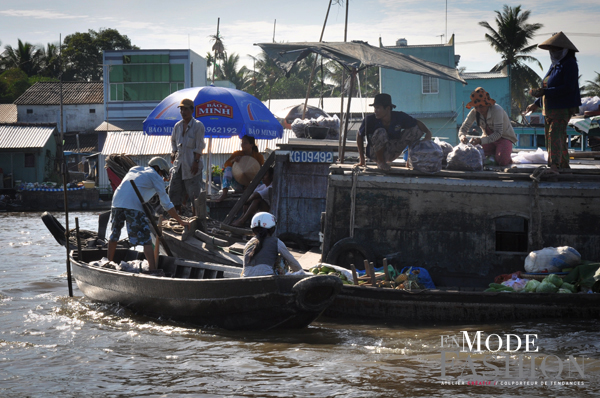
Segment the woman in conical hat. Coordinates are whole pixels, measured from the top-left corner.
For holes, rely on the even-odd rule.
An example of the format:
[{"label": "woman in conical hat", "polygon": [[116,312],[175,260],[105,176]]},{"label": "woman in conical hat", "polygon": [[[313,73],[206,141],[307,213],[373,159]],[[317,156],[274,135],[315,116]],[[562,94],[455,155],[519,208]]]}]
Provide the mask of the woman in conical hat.
[{"label": "woman in conical hat", "polygon": [[572,115],[578,112],[581,101],[578,78],[579,74],[577,62],[575,55],[578,50],[563,32],[559,32],[544,42],[538,45],[539,48],[549,51],[552,63],[543,81],[543,87],[531,89],[530,94],[538,99],[527,107],[527,112],[532,112],[541,107],[545,120],[545,129],[546,145],[548,152],[548,165],[553,173],[570,169],[567,139],[567,124]]},{"label": "woman in conical hat", "polygon": [[[248,185],[250,181],[247,181],[247,173],[243,173],[247,167],[254,168],[253,161],[258,164],[258,168],[254,172],[254,176],[258,170],[264,163],[264,158],[262,154],[261,155],[255,142],[255,138],[247,135],[241,138],[241,150],[235,151],[223,165],[223,187],[221,196],[217,200],[217,202],[223,201],[227,196],[229,188],[238,191],[242,191]],[[234,163],[239,163],[241,173],[237,175],[237,180],[233,169]],[[244,157],[250,157],[253,159],[247,159]]]}]

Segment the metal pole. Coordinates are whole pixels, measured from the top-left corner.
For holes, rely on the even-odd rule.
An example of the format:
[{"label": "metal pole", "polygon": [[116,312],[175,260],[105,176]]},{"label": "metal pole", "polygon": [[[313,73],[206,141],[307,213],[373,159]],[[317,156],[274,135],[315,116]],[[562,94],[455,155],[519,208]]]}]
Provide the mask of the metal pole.
[{"label": "metal pole", "polygon": [[[309,98],[311,86],[315,73],[318,56],[315,56],[312,67],[311,73],[308,84],[306,96],[302,115],[302,119],[304,119],[306,114],[307,103]],[[322,42],[323,36],[331,6],[333,0],[330,0],[323,26],[319,41]]]},{"label": "metal pole", "polygon": [[70,245],[69,237],[70,239],[68,205],[67,187],[68,179],[68,171],[66,159],[63,146],[64,140],[63,111],[63,101],[62,78],[62,38],[59,34],[59,43],[60,47],[59,60],[60,69],[59,82],[60,96],[59,94],[60,102],[60,146],[59,144],[60,151],[59,155],[62,156],[62,161],[61,165],[63,180],[65,219],[65,238],[66,258],[67,278],[69,294],[69,297],[73,297],[73,292],[71,276],[71,271],[69,255]]},{"label": "metal pole", "polygon": [[348,100],[346,115],[344,127],[342,144],[340,153],[339,154],[339,159],[340,163],[344,163],[345,151],[347,136],[349,120],[352,92],[354,88],[354,84],[356,77],[357,70],[354,68],[351,73],[350,78],[350,92]]}]

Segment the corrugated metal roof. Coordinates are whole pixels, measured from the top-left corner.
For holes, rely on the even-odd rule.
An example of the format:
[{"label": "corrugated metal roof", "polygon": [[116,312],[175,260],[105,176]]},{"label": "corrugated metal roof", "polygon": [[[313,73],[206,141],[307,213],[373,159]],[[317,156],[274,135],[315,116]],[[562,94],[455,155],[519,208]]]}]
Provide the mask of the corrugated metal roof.
[{"label": "corrugated metal roof", "polygon": [[[64,105],[87,104],[103,104],[104,100],[103,93],[103,82],[62,82],[63,102]],[[14,101],[15,105],[60,105],[60,82],[37,82]]]},{"label": "corrugated metal roof", "polygon": [[508,76],[505,73],[501,72],[474,72],[470,73],[461,73],[460,75],[463,79],[467,80],[472,79],[485,79],[500,78],[504,78]]},{"label": "corrugated metal roof", "polygon": [[[171,153],[171,136],[163,136],[147,135],[140,131],[128,131],[126,132],[108,132],[107,136],[102,152],[103,155],[115,154],[142,155],[163,155]],[[240,140],[237,136],[230,138],[213,138],[211,145],[211,154],[229,154],[241,149]],[[288,142],[290,138],[295,138],[295,134],[290,130],[285,129],[282,138],[270,140],[257,139],[256,143],[259,149],[259,152],[264,153],[268,149],[274,150],[278,144]],[[205,138],[205,147],[203,154],[208,154],[208,148],[209,138]]]},{"label": "corrugated metal roof", "polygon": [[56,130],[56,127],[52,126],[48,126],[32,125],[28,126],[24,125],[0,125],[0,149],[18,149],[43,148]]},{"label": "corrugated metal roof", "polygon": [[64,139],[65,140],[63,148],[64,151],[69,151],[79,153],[90,153],[98,151],[98,132],[92,132],[90,133],[71,133],[65,134]]},{"label": "corrugated metal roof", "polygon": [[13,104],[0,104],[0,123],[15,123],[18,121],[17,112],[17,106]]},{"label": "corrugated metal roof", "polygon": [[99,126],[95,128],[95,131],[101,132],[106,131],[132,131],[143,130],[143,119],[139,120],[112,120],[108,122],[104,121]]}]

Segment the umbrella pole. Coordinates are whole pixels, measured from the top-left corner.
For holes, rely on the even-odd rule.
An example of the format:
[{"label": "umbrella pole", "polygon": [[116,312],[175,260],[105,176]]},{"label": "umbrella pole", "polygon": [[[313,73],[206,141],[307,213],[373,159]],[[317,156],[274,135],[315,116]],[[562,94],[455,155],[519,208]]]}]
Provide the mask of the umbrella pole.
[{"label": "umbrella pole", "polygon": [[349,121],[350,109],[352,94],[354,88],[354,84],[356,77],[357,69],[354,67],[350,75],[351,80],[350,81],[350,93],[349,95],[345,120],[341,150],[340,149],[339,157],[340,163],[344,163],[345,151]]},{"label": "umbrella pole", "polygon": [[206,167],[207,173],[206,190],[208,195],[211,195],[212,193],[211,177],[212,171],[211,161],[212,137],[209,137],[207,153],[207,163]]}]

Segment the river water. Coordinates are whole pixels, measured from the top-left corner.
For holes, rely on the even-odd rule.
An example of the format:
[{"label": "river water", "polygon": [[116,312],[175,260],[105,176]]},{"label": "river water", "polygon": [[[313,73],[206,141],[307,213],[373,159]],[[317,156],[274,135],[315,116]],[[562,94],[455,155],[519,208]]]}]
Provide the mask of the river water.
[{"label": "river water", "polygon": [[[293,331],[239,332],[197,328],[138,316],[119,306],[96,303],[84,298],[74,284],[74,298],[68,298],[65,249],[57,244],[42,222],[40,213],[0,213],[0,397],[304,397],[362,397],[561,396],[596,397],[600,395],[600,323],[596,320],[555,320],[477,325],[469,324],[416,324],[409,319],[402,324],[351,322],[320,318],[306,329]],[[474,338],[477,331],[483,331],[483,336],[513,334],[525,343],[525,334],[538,334],[534,344],[539,350],[531,371],[532,356],[522,348],[508,358],[492,360],[500,370],[484,366],[485,353],[442,354],[442,350],[456,350],[453,341],[460,341],[463,331]],[[81,229],[97,230],[97,212],[70,213],[69,224],[74,227],[74,217],[78,217]],[[491,336],[490,341],[493,350],[497,349],[497,337]],[[519,376],[519,360],[523,363],[523,374]],[[54,214],[64,225],[64,215]]]}]

